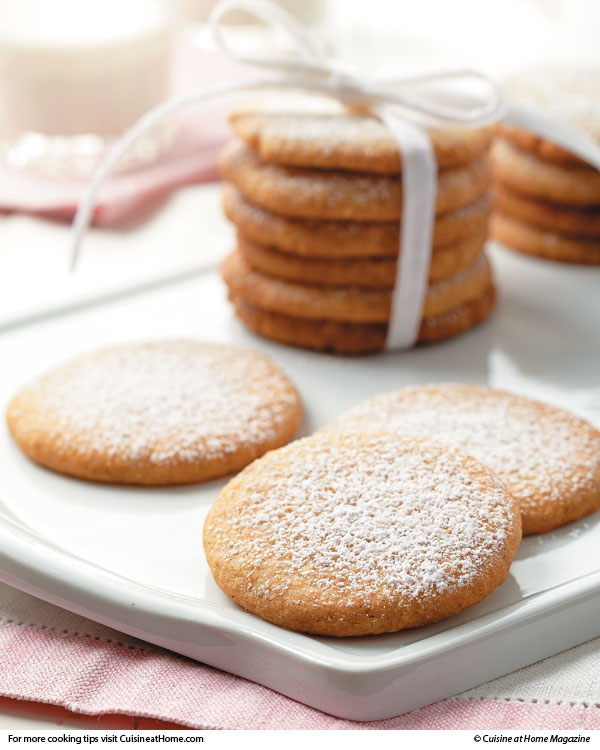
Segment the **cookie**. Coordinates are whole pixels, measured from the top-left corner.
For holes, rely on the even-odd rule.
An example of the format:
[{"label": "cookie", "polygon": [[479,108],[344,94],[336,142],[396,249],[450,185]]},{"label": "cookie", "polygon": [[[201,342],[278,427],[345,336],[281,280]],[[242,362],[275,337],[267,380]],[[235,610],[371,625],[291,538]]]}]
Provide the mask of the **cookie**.
[{"label": "cookie", "polygon": [[204,527],[204,549],[217,585],[244,609],[268,621],[291,630],[340,637],[382,633],[423,625],[455,614],[481,601],[505,580],[521,539],[518,506],[492,471],[465,454],[430,441],[384,434],[320,434],[299,440],[260,459],[228,483],[209,512]]},{"label": "cookie", "polygon": [[[222,273],[232,297],[240,297],[249,303],[263,309],[294,317],[349,322],[372,323],[382,322],[387,323],[391,307],[392,289],[364,289],[360,287],[341,287],[298,284],[267,276],[249,267],[239,251],[235,251],[223,262]],[[491,284],[491,269],[485,254],[480,254],[473,263],[451,277],[434,282],[428,287],[423,310],[423,317],[441,314],[461,304],[480,297]]]},{"label": "cookie", "polygon": [[385,431],[427,436],[461,449],[488,465],[506,485],[520,505],[524,534],[547,532],[568,522],[584,517],[600,508],[600,432],[587,422],[564,410],[525,397],[478,385],[444,384],[415,387],[377,396],[357,406],[328,425],[325,431]]},{"label": "cookie", "polygon": [[[398,174],[402,169],[402,159],[397,142],[386,126],[374,117],[362,114],[343,113],[331,114],[246,111],[233,114],[230,119],[234,132],[265,162],[287,166],[391,174]],[[493,132],[491,126],[478,129],[454,126],[443,128],[431,128],[429,132],[438,165],[442,168],[463,165],[482,156],[489,148]]]},{"label": "cookie", "polygon": [[[247,327],[259,335],[284,344],[316,350],[350,355],[371,353],[384,349],[387,335],[387,324],[373,324],[349,323],[293,317],[262,309],[250,304],[238,296],[232,298],[237,316]],[[464,333],[485,320],[494,309],[496,297],[495,288],[491,284],[481,296],[441,314],[424,318],[421,323],[417,342],[431,342],[443,340]]]},{"label": "cookie", "polygon": [[600,265],[600,240],[572,237],[549,231],[509,216],[497,210],[492,216],[490,223],[490,235],[507,246],[518,251],[543,258],[564,262],[586,265]]},{"label": "cookie", "polygon": [[19,392],[8,405],[7,424],[18,445],[30,459],[57,472],[93,481],[142,485],[167,485],[199,482],[233,473],[270,449],[281,446],[293,437],[302,415],[299,397],[286,376],[265,356],[257,352],[190,340],[168,340],[117,346],[79,357],[38,378]]},{"label": "cookie", "polygon": [[495,179],[505,186],[522,194],[538,199],[573,206],[600,206],[600,173],[590,167],[582,165],[559,165],[542,160],[518,147],[506,140],[499,138],[495,141],[492,151]]},{"label": "cookie", "polygon": [[[390,288],[394,287],[396,276],[396,260],[391,258],[323,259],[312,259],[280,252],[278,249],[258,244],[238,233],[238,249],[250,267],[264,274],[293,282],[312,284],[326,284],[332,286],[359,285],[363,287]],[[436,281],[453,275],[469,265],[482,253],[487,237],[487,231],[483,231],[480,235],[437,250],[432,256],[429,272],[429,281]]]},{"label": "cookie", "polygon": [[557,204],[535,200],[531,198],[520,194],[498,183],[494,191],[494,205],[496,210],[506,215],[551,232],[579,237],[593,238],[600,241],[600,207],[585,209],[564,206]]},{"label": "cookie", "polygon": [[537,134],[519,127],[500,123],[496,125],[496,131],[498,135],[511,142],[520,149],[529,153],[544,161],[554,162],[559,165],[576,166],[586,165],[584,161],[555,143]]},{"label": "cookie", "polygon": [[[600,105],[598,95],[600,88],[600,67],[589,63],[568,63],[563,61],[553,64],[545,63],[520,69],[504,81],[505,92],[509,99],[515,103],[533,107],[555,119],[585,133],[595,140],[600,141]],[[534,154],[543,159],[565,164],[584,164],[569,151],[552,142],[521,128],[501,124],[500,129],[501,133],[514,142],[517,146]]]},{"label": "cookie", "polygon": [[[227,216],[245,237],[261,245],[274,247],[285,253],[311,258],[336,259],[371,257],[397,258],[400,239],[399,221],[388,222],[320,221],[279,216],[252,204],[231,184],[226,184],[223,194],[224,209]],[[438,216],[435,221],[432,245],[434,249],[448,246],[486,232],[491,203],[487,195],[455,211]]]},{"label": "cookie", "polygon": [[[231,141],[221,154],[220,166],[225,178],[236,186],[249,201],[273,213],[299,218],[386,222],[399,219],[402,211],[402,186],[400,177],[351,172],[290,168],[261,162],[252,150],[239,141]],[[460,167],[444,170],[439,173],[435,213],[440,214],[455,210],[472,202],[486,193],[490,184],[491,168],[486,156]]]}]

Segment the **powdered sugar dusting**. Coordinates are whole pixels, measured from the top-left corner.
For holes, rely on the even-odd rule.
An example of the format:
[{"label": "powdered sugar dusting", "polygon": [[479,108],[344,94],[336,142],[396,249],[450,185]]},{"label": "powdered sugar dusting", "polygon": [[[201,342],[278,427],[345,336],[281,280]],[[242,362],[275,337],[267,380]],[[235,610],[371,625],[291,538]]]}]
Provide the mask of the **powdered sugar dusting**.
[{"label": "powdered sugar dusting", "polygon": [[598,95],[600,88],[600,67],[580,64],[569,66],[562,62],[558,64],[551,64],[534,66],[521,71],[507,80],[505,86],[508,96],[517,103],[539,107],[548,115],[582,130],[600,141],[600,99]]},{"label": "powdered sugar dusting", "polygon": [[[269,111],[257,110],[234,113],[232,120],[233,127],[237,134],[248,142],[267,161],[318,167],[331,166],[345,169],[386,173],[400,172],[401,165],[397,141],[386,126],[375,117],[341,110],[337,113],[314,110],[310,112]],[[423,119],[420,123],[428,132],[445,165],[464,163],[482,153],[488,145],[487,131],[446,124],[443,128],[433,128]]]},{"label": "powdered sugar dusting", "polygon": [[[221,156],[220,165],[225,176],[252,202],[268,210],[287,215],[301,217],[367,220],[392,220],[400,217],[402,206],[402,185],[397,175],[385,175],[294,167],[285,167],[261,161],[242,141],[233,140],[225,148]],[[489,185],[490,167],[487,157],[480,157],[466,165],[440,171],[438,183],[436,211],[443,212],[454,210],[471,202],[485,193]]]},{"label": "powdered sugar dusting", "polygon": [[506,483],[524,507],[532,507],[566,498],[581,490],[596,490],[600,495],[600,434],[589,424],[565,411],[518,396],[482,386],[466,385],[443,385],[408,388],[397,392],[377,396],[359,405],[327,426],[324,430],[384,430],[414,435],[427,435],[445,443],[461,448],[493,469]]},{"label": "powdered sugar dusting", "polygon": [[[262,231],[268,231],[271,242],[273,237],[285,242],[286,233],[291,229],[306,234],[334,235],[336,240],[351,240],[374,229],[392,234],[392,241],[397,240],[398,228],[398,222],[386,222],[372,223],[347,221],[298,219],[283,216],[272,213],[250,202],[231,184],[226,184],[225,191],[225,206],[238,215],[238,223],[245,229],[257,227]],[[236,218],[230,217],[234,224]]]},{"label": "powdered sugar dusting", "polygon": [[85,356],[64,365],[37,380],[19,393],[9,410],[12,420],[19,420],[20,430],[43,431],[60,452],[62,448],[87,454],[96,453],[128,460],[145,460],[158,465],[212,460],[236,452],[241,446],[259,444],[275,438],[297,403],[297,395],[283,374],[263,355],[230,347],[184,340],[174,340],[118,346]]},{"label": "powdered sugar dusting", "polygon": [[[396,177],[379,176],[374,174],[346,173],[327,170],[320,171],[314,169],[288,168],[260,161],[249,149],[240,142],[234,141],[226,152],[232,166],[249,167],[256,171],[254,175],[257,185],[259,180],[261,190],[277,195],[282,189],[301,196],[305,199],[320,203],[325,206],[334,207],[347,202],[349,193],[353,202],[359,205],[377,205],[397,199],[401,194],[401,183]],[[227,160],[225,171],[227,175]],[[247,192],[254,194],[254,190]]]},{"label": "powdered sugar dusting", "polygon": [[[315,435],[289,445],[256,462],[225,488],[206,521],[205,536],[229,570],[244,571],[248,588],[257,599],[285,595],[285,602],[309,608],[329,601],[349,609],[363,604],[373,595],[396,606],[467,586],[504,560],[504,540],[514,531],[515,509],[505,487],[490,472],[458,452],[429,441],[417,441],[387,434]],[[311,595],[295,601],[294,593],[308,585]]]},{"label": "powdered sugar dusting", "polygon": [[354,150],[359,146],[362,155],[370,157],[378,156],[382,152],[395,157],[398,151],[397,143],[385,125],[373,117],[345,114],[340,115],[298,114],[282,114],[271,113],[261,119],[261,139],[275,141],[280,148],[283,144],[290,150],[310,148],[324,157],[328,157],[335,148],[344,147]]}]

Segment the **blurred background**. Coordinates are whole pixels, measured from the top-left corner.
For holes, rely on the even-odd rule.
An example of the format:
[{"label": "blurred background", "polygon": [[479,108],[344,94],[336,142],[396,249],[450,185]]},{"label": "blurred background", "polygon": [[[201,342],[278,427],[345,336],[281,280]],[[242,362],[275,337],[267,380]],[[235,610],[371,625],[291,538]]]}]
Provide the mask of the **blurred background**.
[{"label": "blurred background", "polygon": [[[215,2],[207,0],[0,0],[0,134],[4,164],[13,168],[34,170],[39,173],[85,176],[91,172],[113,137],[173,91],[230,76],[230,64],[216,58],[211,63],[200,55],[193,59],[189,50],[210,52],[212,43],[203,26]],[[540,60],[597,60],[600,55],[597,34],[600,24],[600,4],[595,0],[505,0],[501,3],[478,0],[421,0],[417,3],[407,0],[278,0],[285,7],[323,39],[333,53],[366,72],[411,72],[447,66],[472,66],[500,77],[520,65]],[[240,11],[227,15],[233,39],[240,48],[264,50],[282,43]],[[150,163],[173,144],[174,133],[165,128],[138,144],[121,168],[125,169]]]},{"label": "blurred background", "polygon": [[[0,325],[38,304],[54,304],[112,290],[118,282],[125,285],[187,273],[215,259],[229,244],[216,195],[200,186],[218,179],[216,156],[229,134],[225,115],[236,101],[223,101],[171,118],[137,143],[101,194],[93,216],[96,229],[87,239],[83,265],[74,279],[68,275],[69,225],[91,174],[117,137],[146,111],[170,95],[248,75],[248,71],[215,48],[205,22],[215,2],[211,0],[0,0]],[[584,61],[597,66],[599,60],[600,3],[596,0],[452,0],[278,0],[327,44],[332,54],[356,65],[362,71],[401,74],[457,66],[475,67],[501,78],[516,68],[535,61]],[[240,50],[264,53],[287,42],[239,11],[224,18],[232,45]]]}]

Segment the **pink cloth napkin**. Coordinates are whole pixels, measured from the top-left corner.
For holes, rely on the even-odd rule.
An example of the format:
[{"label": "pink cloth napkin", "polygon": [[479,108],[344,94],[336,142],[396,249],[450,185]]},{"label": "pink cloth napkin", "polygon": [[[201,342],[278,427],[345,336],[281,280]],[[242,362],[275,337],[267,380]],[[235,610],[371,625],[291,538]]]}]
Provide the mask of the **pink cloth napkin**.
[{"label": "pink cloth napkin", "polygon": [[47,604],[0,584],[0,694],[6,697],[52,704],[87,715],[120,714],[158,719],[193,728],[244,729],[522,729],[583,730],[600,729],[600,704],[584,697],[595,694],[600,676],[600,638],[452,699],[445,700],[403,716],[375,722],[352,722],[322,713],[257,684],[220,671],[131,638]]},{"label": "pink cloth napkin", "polygon": [[[113,177],[101,191],[94,215],[94,224],[110,226],[129,220],[179,187],[188,184],[214,180],[218,178],[216,163],[218,152],[229,136],[226,114],[232,102],[224,100],[207,108],[196,108],[173,119],[175,129],[174,144],[159,160],[144,168]],[[28,213],[70,221],[87,184],[86,180],[50,179],[0,168],[0,211]],[[175,52],[172,89],[174,93],[247,76],[247,71],[221,54],[202,51],[189,42],[183,42]]]},{"label": "pink cloth napkin", "polygon": [[28,626],[12,623],[0,629],[3,644],[0,677],[0,691],[7,697],[53,703],[74,711],[89,714],[122,713],[170,721],[194,728],[241,729],[563,729],[600,729],[600,710],[591,708],[486,700],[445,700],[409,714],[386,720],[365,723],[339,719],[303,705],[259,685],[150,647],[135,647],[69,633],[45,632]]}]

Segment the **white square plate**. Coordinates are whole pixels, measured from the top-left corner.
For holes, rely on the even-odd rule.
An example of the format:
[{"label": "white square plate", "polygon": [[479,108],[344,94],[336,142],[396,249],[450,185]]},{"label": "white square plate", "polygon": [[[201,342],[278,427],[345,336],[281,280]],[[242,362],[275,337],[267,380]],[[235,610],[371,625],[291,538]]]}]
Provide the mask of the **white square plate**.
[{"label": "white square plate", "polygon": [[[507,581],[483,602],[457,616],[428,627],[388,635],[346,639],[320,638],[285,631],[239,609],[216,586],[205,561],[201,541],[204,515],[225,482],[214,482],[197,487],[154,490],[97,485],[56,475],[30,463],[13,444],[5,428],[0,433],[0,580],[122,631],[263,684],[324,711],[346,718],[368,720],[392,716],[456,693],[600,634],[600,561],[600,513],[549,534],[525,538]],[[413,383],[459,381],[488,383],[563,405],[600,424],[600,269],[576,268],[522,258],[496,248],[493,257],[502,294],[499,310],[487,324],[454,340],[406,352],[349,359],[283,347],[251,336],[235,321],[215,272],[83,309],[13,327],[0,335],[0,402],[4,405],[21,384],[50,366],[86,350],[121,341],[189,336],[263,349],[288,372],[302,395],[306,413],[301,432],[306,434],[365,397]]]}]

